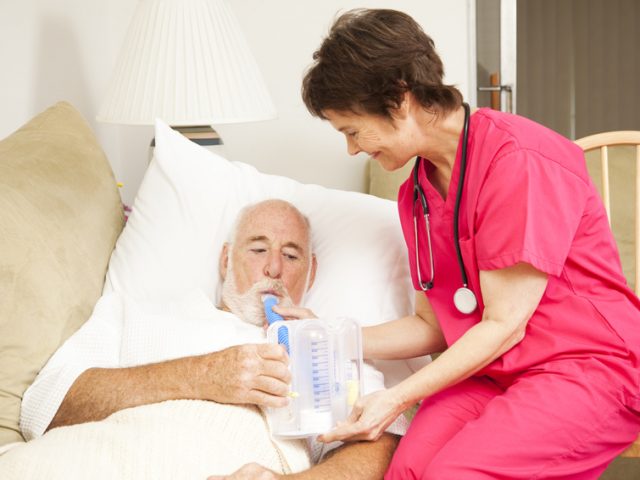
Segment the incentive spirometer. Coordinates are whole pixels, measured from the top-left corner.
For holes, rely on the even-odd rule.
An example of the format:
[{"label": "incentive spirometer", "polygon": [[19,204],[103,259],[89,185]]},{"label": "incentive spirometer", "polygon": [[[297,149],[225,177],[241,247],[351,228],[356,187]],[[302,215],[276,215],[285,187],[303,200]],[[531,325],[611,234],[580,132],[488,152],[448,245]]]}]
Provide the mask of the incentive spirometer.
[{"label": "incentive spirometer", "polygon": [[312,319],[285,321],[271,309],[278,301],[277,297],[267,294],[263,299],[266,317],[269,324],[266,341],[283,345],[290,357],[290,369],[292,378],[289,404],[285,407],[266,409],[274,436],[286,438],[298,438],[312,436],[330,431],[340,421],[345,420],[362,391],[362,339],[360,326],[357,321],[347,318],[323,319]]}]

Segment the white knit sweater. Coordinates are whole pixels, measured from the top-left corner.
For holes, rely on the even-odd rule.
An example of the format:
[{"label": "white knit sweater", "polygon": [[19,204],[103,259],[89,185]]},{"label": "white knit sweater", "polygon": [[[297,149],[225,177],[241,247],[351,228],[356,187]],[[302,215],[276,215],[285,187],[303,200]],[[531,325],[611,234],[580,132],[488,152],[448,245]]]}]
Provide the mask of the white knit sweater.
[{"label": "white knit sweater", "polygon": [[[265,341],[262,328],[243,322],[234,315],[217,309],[203,293],[195,292],[176,300],[150,303],[133,300],[113,291],[103,296],[97,304],[91,317],[53,356],[24,395],[21,414],[21,428],[27,440],[42,436],[75,379],[84,371],[92,367],[113,368],[138,365],[215,351],[234,345],[249,343],[261,343]],[[171,417],[175,417],[178,424],[182,423],[181,415],[191,413],[194,427],[201,415],[208,415],[205,422],[211,429],[212,434],[206,438],[208,442],[226,444],[227,429],[223,432],[215,422],[225,416],[219,413],[228,409],[229,419],[245,407],[221,406],[216,410],[212,401],[195,412],[191,403],[185,403],[167,402],[171,407],[147,406],[116,413],[108,421],[118,424],[123,417],[129,422],[141,415],[143,419],[148,419],[146,410],[167,415],[165,408],[172,408]],[[368,393],[384,388],[384,376],[369,364],[364,367],[364,392]],[[52,430],[45,437],[59,439],[59,430],[78,429],[78,435],[84,435],[87,428],[98,437],[103,422]],[[408,425],[403,415],[386,431],[403,435]],[[161,455],[168,453],[158,446],[170,440],[160,436],[148,445]],[[132,421],[128,437],[138,450],[144,446],[135,438],[137,429]],[[317,461],[321,446],[311,440],[312,458]],[[254,423],[258,409],[251,409],[252,414],[240,418]],[[240,448],[246,448],[246,438],[239,441]],[[194,435],[195,448],[202,442]],[[247,432],[248,426],[244,425],[237,432]],[[55,440],[45,440],[44,445],[51,445]],[[75,439],[75,432],[66,434]],[[24,451],[24,447],[19,447],[18,452]],[[249,454],[249,461],[256,461]],[[158,429],[165,423],[160,421]],[[4,454],[0,459],[6,461]]]}]

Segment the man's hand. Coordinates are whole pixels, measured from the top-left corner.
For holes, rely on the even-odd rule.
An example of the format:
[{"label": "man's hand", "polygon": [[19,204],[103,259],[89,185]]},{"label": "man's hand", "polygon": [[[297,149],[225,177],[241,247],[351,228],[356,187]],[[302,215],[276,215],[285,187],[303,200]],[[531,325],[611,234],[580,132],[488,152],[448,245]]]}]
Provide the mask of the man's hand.
[{"label": "man's hand", "polygon": [[275,480],[282,477],[256,463],[252,463],[246,465],[229,476],[218,476],[214,475],[207,478],[207,480]]},{"label": "man's hand", "polygon": [[248,344],[228,348],[221,351],[192,358],[197,361],[198,374],[192,377],[193,388],[197,398],[216,401],[220,403],[243,404],[252,404],[269,407],[282,407],[288,404],[288,395],[291,376],[287,367],[289,360],[285,350],[281,345],[269,344]]}]

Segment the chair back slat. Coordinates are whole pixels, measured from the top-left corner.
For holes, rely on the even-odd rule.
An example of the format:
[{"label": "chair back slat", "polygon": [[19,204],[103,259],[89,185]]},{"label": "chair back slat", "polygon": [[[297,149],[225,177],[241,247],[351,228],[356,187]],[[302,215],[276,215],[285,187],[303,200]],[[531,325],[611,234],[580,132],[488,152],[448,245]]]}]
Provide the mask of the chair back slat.
[{"label": "chair back slat", "polygon": [[640,254],[638,250],[640,249],[640,143],[636,148],[636,163],[635,190],[635,233],[634,237],[635,255],[635,294],[640,297]]},{"label": "chair back slat", "polygon": [[610,227],[611,225],[611,209],[610,192],[609,171],[608,150],[608,146],[602,146],[600,149],[601,173],[602,197],[606,212],[609,222]]},{"label": "chair back slat", "polygon": [[632,145],[640,145],[640,131],[614,131],[612,132],[608,132],[596,134],[585,137],[575,140],[575,143],[579,145],[585,152],[605,145],[609,146]]}]

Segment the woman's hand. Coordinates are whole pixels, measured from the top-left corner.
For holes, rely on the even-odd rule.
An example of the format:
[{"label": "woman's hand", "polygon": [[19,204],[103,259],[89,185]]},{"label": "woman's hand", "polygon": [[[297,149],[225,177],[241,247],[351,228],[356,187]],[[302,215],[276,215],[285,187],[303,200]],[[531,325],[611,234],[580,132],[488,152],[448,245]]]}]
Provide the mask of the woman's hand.
[{"label": "woman's hand", "polygon": [[346,421],[339,423],[335,429],[318,437],[319,441],[327,443],[339,440],[344,441],[366,440],[371,441],[378,440],[390,424],[406,409],[394,388],[378,391],[361,398],[356,402],[350,415]]},{"label": "woman's hand", "polygon": [[282,316],[286,320],[297,320],[304,319],[317,318],[314,312],[307,308],[294,306],[287,306],[273,305],[273,311],[278,314]]},{"label": "woman's hand", "polygon": [[251,463],[244,466],[240,469],[230,475],[221,476],[213,475],[208,477],[207,480],[275,480],[282,477],[260,465],[255,463]]},{"label": "woman's hand", "polygon": [[[272,311],[282,316],[285,321],[294,320],[311,319],[318,318],[313,311],[309,309],[304,307],[292,306],[285,306],[275,305],[272,307]],[[263,327],[265,331],[270,327],[265,318],[265,321]]]}]

